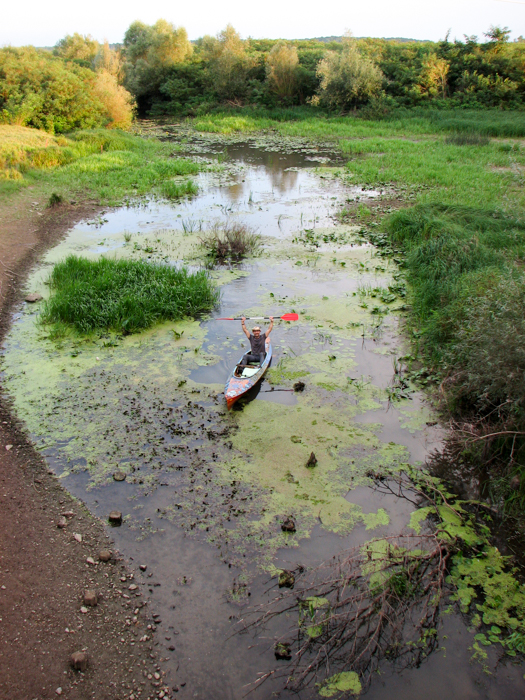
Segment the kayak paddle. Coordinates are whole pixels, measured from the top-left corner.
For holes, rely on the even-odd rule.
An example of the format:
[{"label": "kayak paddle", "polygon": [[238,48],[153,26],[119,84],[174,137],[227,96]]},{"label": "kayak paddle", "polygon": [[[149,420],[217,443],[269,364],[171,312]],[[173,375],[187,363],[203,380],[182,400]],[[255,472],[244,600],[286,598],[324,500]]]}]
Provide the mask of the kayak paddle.
[{"label": "kayak paddle", "polygon": [[[280,317],[279,316],[280,320],[289,321],[297,321],[299,317],[297,313],[287,313]],[[269,320],[269,316],[264,316],[262,317],[245,317],[245,320]],[[218,318],[214,320],[242,320],[242,317],[227,317],[223,318]]]}]

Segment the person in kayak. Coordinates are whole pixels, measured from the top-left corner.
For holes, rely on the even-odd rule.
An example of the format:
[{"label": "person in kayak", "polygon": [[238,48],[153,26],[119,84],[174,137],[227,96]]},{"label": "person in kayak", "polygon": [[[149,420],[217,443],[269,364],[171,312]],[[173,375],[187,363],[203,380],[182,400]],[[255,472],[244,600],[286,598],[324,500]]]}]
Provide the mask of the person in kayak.
[{"label": "person in kayak", "polygon": [[254,326],[251,334],[247,329],[245,323],[246,318],[243,316],[241,320],[242,329],[250,342],[251,350],[243,356],[239,368],[245,368],[249,362],[256,362],[263,363],[266,353],[265,345],[266,339],[271,333],[273,326],[273,316],[269,316],[270,321],[270,325],[264,334],[261,332],[261,328],[258,326]]}]

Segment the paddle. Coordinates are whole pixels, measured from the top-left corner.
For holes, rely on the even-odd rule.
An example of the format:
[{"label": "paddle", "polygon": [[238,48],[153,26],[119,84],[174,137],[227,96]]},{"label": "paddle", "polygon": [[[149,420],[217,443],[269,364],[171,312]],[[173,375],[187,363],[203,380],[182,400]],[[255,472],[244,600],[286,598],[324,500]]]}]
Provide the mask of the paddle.
[{"label": "paddle", "polygon": [[[280,320],[289,321],[297,321],[299,317],[297,313],[287,313],[280,317],[279,316]],[[245,317],[245,320],[269,320],[269,316],[264,316],[262,317]],[[242,320],[242,317],[226,317],[222,318],[218,318],[214,320]]]}]

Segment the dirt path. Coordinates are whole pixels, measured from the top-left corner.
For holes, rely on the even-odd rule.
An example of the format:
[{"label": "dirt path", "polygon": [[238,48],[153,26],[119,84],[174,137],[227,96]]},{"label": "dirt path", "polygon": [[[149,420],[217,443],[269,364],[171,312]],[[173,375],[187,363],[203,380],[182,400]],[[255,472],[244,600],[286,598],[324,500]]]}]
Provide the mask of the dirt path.
[{"label": "dirt path", "polygon": [[[171,697],[155,654],[153,611],[140,593],[147,579],[147,572],[130,570],[114,550],[108,563],[99,560],[101,549],[113,549],[101,522],[93,518],[84,506],[65,491],[28,440],[11,412],[3,392],[0,396],[0,699],[27,700],[62,697],[68,700],[106,700]],[[23,299],[22,290],[27,274],[42,252],[59,240],[76,221],[93,213],[98,207],[88,202],[79,206],[63,205],[51,210],[38,203],[34,193],[28,189],[0,207],[0,335],[3,340],[9,328],[13,311]],[[74,652],[85,652],[89,663],[85,672],[73,670],[69,659]],[[96,606],[84,605],[85,590],[95,590],[100,600]]]}]

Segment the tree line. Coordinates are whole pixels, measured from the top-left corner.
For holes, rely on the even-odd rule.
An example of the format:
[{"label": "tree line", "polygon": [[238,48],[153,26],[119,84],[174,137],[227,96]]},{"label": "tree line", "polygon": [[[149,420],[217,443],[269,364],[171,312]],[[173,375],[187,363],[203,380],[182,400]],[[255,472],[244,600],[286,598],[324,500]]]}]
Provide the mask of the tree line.
[{"label": "tree line", "polygon": [[311,105],[342,113],[371,104],[380,110],[396,106],[411,106],[442,103],[452,107],[522,107],[525,100],[525,40],[510,42],[508,28],[490,27],[481,42],[474,36],[452,41],[447,37],[441,42],[400,41],[381,39],[355,39],[350,36],[327,42],[316,40],[291,41],[242,39],[230,24],[215,37],[206,36],[191,44],[185,30],[161,20],[151,27],[136,21],[127,29],[121,49],[124,66],[124,85],[134,96],[141,114],[196,114],[226,103],[239,106],[253,104],[267,107]]},{"label": "tree line", "polygon": [[508,28],[490,27],[481,42],[474,36],[452,41],[426,42],[344,37],[337,40],[244,40],[230,24],[216,36],[206,36],[190,43],[186,30],[162,19],[150,26],[136,20],[126,31],[122,45],[112,46],[78,34],[65,36],[51,51],[29,47],[0,49],[0,122],[27,125],[58,133],[97,125],[128,127],[135,109],[139,115],[199,115],[217,107],[255,105],[268,108],[304,105],[339,113],[360,109],[379,117],[395,107],[432,106],[522,108],[525,103],[525,39],[510,42]]}]

